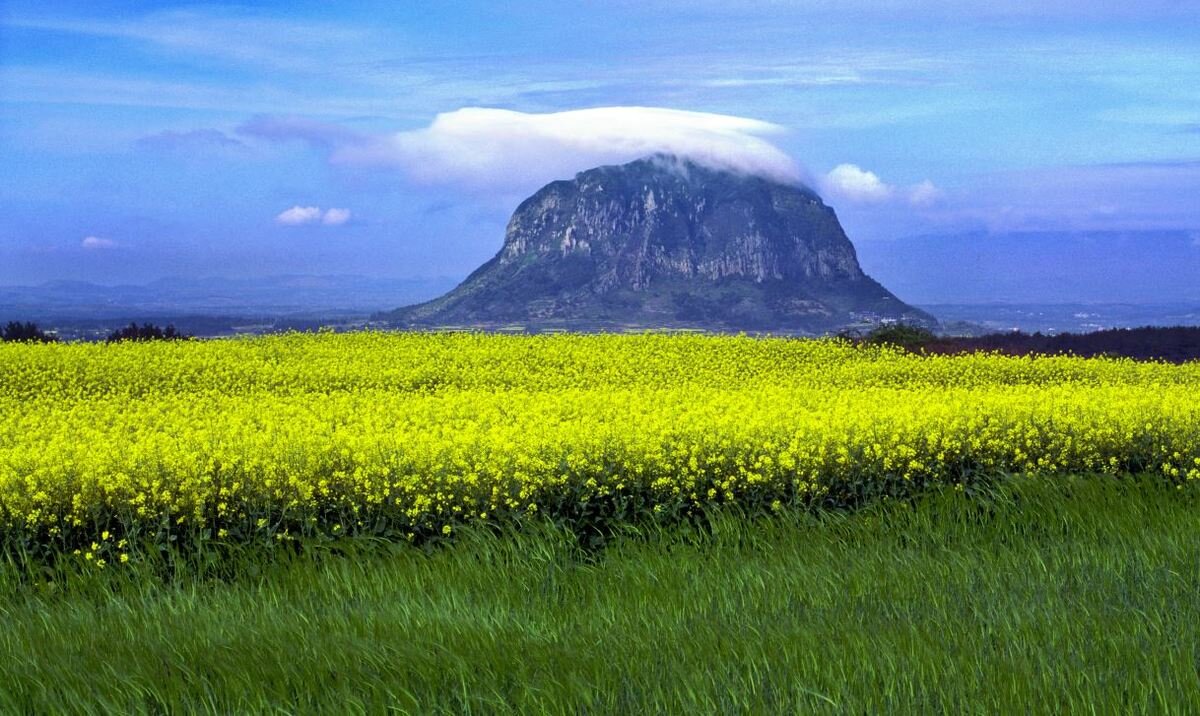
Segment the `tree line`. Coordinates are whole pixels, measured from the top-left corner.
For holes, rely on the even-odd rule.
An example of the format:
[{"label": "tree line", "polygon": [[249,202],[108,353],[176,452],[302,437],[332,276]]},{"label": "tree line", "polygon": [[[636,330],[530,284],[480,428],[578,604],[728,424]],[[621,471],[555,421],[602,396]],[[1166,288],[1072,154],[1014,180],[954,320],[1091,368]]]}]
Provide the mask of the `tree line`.
[{"label": "tree line", "polygon": [[[173,340],[185,340],[194,336],[180,332],[172,323],[163,328],[148,322],[139,325],[132,321],[129,325],[113,331],[106,338],[106,342]],[[58,342],[58,337],[51,332],[44,331],[34,322],[9,321],[0,332],[0,341],[9,342],[26,342],[49,343]]]},{"label": "tree line", "polygon": [[999,352],[1011,355],[1068,354],[1086,357],[1106,356],[1125,357],[1141,360],[1161,360],[1178,363],[1200,359],[1200,327],[1177,326],[1161,327],[1117,328],[1085,333],[1068,333],[1052,334],[1014,332],[968,337],[938,336],[924,328],[900,324],[878,328],[860,337],[844,336],[865,343],[887,343],[910,351],[931,354],[956,354],[980,351]]}]

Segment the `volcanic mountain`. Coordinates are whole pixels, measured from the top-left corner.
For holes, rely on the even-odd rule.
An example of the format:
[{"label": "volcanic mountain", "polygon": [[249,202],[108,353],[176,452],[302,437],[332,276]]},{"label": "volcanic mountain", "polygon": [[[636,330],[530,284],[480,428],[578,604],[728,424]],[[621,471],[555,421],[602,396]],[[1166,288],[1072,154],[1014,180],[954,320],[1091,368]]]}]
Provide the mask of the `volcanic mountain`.
[{"label": "volcanic mountain", "polygon": [[581,172],[572,180],[552,181],[521,203],[509,221],[502,250],[441,298],[388,313],[383,317],[399,326],[454,326],[597,329],[690,328],[818,333],[890,319],[932,326],[934,318],[909,306],[861,271],[855,251],[833,211],[809,188],[760,177],[721,170],[669,155],[656,155],[618,166],[604,166]]}]

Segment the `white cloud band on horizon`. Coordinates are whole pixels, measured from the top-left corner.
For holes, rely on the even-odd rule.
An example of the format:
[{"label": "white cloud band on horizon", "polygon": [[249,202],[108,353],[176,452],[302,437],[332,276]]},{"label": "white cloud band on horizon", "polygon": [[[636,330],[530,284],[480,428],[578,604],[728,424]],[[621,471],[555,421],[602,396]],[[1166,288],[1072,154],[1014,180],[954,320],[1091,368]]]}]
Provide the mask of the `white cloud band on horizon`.
[{"label": "white cloud band on horizon", "polygon": [[509,110],[469,107],[437,115],[428,127],[396,133],[368,143],[356,143],[339,146],[330,157],[335,164],[396,166],[417,181],[428,183],[455,183],[483,189],[518,184],[543,183],[600,165],[626,162],[655,153],[673,153],[710,166],[795,183],[803,181],[805,175],[797,163],[763,136],[782,134],[784,128],[768,122],[737,116],[651,107],[617,106],[547,113],[527,113]]}]

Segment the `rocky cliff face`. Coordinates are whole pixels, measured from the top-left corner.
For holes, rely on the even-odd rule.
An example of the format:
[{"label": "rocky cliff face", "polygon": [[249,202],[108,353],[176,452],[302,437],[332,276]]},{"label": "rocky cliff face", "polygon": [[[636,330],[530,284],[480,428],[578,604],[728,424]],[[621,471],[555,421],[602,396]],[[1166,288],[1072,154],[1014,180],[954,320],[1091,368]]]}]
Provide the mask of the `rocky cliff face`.
[{"label": "rocky cliff face", "polygon": [[600,167],[577,174],[574,180],[549,183],[519,206],[508,224],[503,249],[452,292],[436,300],[395,312],[390,318],[403,325],[457,325],[511,323],[596,327],[698,327],[732,330],[828,331],[853,323],[892,319],[930,324],[930,316],[908,306],[862,272],[854,250],[832,210],[811,189],[713,169],[674,157],[658,155],[619,166]]}]

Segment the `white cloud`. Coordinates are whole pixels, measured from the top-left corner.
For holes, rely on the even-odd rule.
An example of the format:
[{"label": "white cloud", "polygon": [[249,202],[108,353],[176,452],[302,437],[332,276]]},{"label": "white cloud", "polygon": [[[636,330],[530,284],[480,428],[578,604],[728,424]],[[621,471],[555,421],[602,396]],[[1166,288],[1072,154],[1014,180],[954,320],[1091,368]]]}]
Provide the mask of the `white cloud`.
[{"label": "white cloud", "polygon": [[326,225],[333,225],[333,226],[345,224],[351,217],[351,211],[343,208],[330,208],[323,214],[322,223]]},{"label": "white cloud", "polygon": [[883,181],[878,175],[853,164],[840,164],[821,179],[821,189],[831,198],[861,204],[877,204],[899,199],[906,201],[914,207],[928,207],[940,201],[943,195],[942,191],[928,179],[907,188],[898,188]]},{"label": "white cloud", "polygon": [[333,152],[334,163],[397,166],[418,181],[459,183],[480,188],[510,187],[562,178],[597,165],[625,162],[654,153],[674,153],[707,165],[792,182],[804,179],[799,166],[781,150],[761,137],[782,133],[782,126],[743,117],[651,107],[605,107],[542,114],[470,107],[438,115],[428,127],[394,134],[369,143],[344,145]]},{"label": "white cloud", "polygon": [[891,198],[894,191],[892,187],[886,184],[874,173],[852,164],[841,164],[829,172],[822,181],[822,189],[835,197],[856,203],[879,203]]},{"label": "white cloud", "polygon": [[908,193],[908,200],[913,206],[920,207],[925,207],[930,206],[940,201],[943,196],[943,192],[929,180],[925,180],[909,188]]},{"label": "white cloud", "polygon": [[100,250],[116,248],[118,245],[115,240],[93,236],[86,236],[81,242],[81,247],[88,250]]},{"label": "white cloud", "polygon": [[321,224],[329,226],[339,226],[345,224],[350,220],[352,213],[348,208],[332,208],[324,211],[318,206],[302,206],[296,205],[282,212],[276,216],[276,223],[289,226],[297,226],[313,224]]},{"label": "white cloud", "polygon": [[321,208],[310,206],[304,207],[297,205],[282,212],[276,216],[276,222],[283,225],[296,226],[313,223],[320,221],[322,216]]}]

